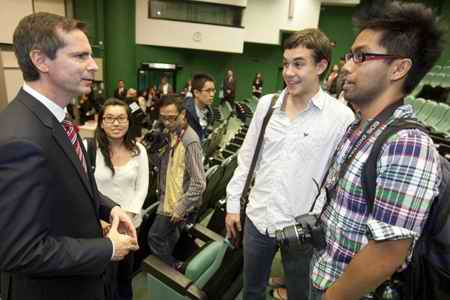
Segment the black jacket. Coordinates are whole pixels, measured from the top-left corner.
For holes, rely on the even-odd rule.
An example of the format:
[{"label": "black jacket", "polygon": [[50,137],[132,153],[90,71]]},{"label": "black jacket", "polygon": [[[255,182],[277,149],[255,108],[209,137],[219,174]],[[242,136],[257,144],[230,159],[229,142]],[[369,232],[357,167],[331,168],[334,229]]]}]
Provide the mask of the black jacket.
[{"label": "black jacket", "polygon": [[190,97],[185,99],[185,104],[187,121],[190,127],[196,132],[200,139],[200,141],[202,141],[206,138],[207,132],[207,128],[211,126],[213,124],[215,117],[214,118],[214,113],[211,107],[207,106],[207,110],[208,110],[206,115],[207,119],[207,127],[204,129],[201,127],[195,106],[195,102],[193,98]]}]

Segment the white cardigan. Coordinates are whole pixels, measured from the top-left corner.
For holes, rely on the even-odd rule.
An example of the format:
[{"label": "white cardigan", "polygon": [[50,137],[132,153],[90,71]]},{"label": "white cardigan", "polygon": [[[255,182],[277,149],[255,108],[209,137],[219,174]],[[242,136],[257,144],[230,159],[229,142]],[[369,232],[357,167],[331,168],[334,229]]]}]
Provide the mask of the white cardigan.
[{"label": "white cardigan", "polygon": [[142,221],[142,207],[148,192],[149,176],[149,165],[146,150],[142,144],[136,143],[140,151],[139,155],[134,157],[127,162],[127,164],[119,167],[114,167],[116,175],[112,176],[112,171],[106,165],[102,154],[99,148],[97,148],[96,161],[95,177],[99,191],[103,194],[109,197],[118,204],[128,213],[133,213],[132,221],[136,228],[139,227]]}]

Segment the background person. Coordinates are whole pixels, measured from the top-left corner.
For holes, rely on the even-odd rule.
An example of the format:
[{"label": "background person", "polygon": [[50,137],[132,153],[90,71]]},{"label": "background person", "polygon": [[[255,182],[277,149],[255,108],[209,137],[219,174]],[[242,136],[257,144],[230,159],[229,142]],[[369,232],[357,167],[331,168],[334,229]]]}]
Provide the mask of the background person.
[{"label": "background person", "polygon": [[262,95],[263,89],[263,82],[262,77],[260,73],[256,73],[255,78],[252,83],[252,95],[259,99]]},{"label": "background person", "polygon": [[[145,147],[134,140],[129,132],[130,122],[130,112],[126,103],[118,99],[113,98],[106,101],[99,115],[95,136],[96,148],[95,178],[100,192],[109,197],[118,204],[119,204],[131,219],[135,227],[138,229],[142,221],[142,216],[141,211],[148,191],[149,175],[149,170],[147,154]],[[131,252],[125,259],[118,264],[117,277],[117,294],[114,299],[132,299],[132,291],[133,255]],[[95,150],[88,148],[88,152]]]},{"label": "background person", "polygon": [[157,256],[168,265],[178,269],[181,265],[172,255],[175,246],[180,236],[183,225],[195,222],[197,215],[197,210],[201,205],[202,196],[206,186],[206,179],[203,167],[203,154],[199,138],[193,129],[188,126],[182,99],[174,94],[161,98],[160,119],[168,133],[168,142],[162,149],[158,149],[156,153],[150,155],[152,162],[158,167],[159,173],[158,187],[160,192],[159,197],[160,201],[155,219],[148,234],[148,244],[153,254]]},{"label": "background person", "polygon": [[228,70],[223,81],[223,98],[221,102],[222,104],[225,102],[229,102],[229,103],[234,110],[234,104],[236,89],[236,79],[232,70]]},{"label": "background person", "polygon": [[201,141],[205,140],[207,136],[209,127],[212,127],[214,120],[214,113],[211,107],[213,102],[216,90],[215,89],[214,79],[209,75],[205,73],[199,73],[194,75],[192,80],[193,98],[186,98],[185,102],[187,123],[198,135]]}]

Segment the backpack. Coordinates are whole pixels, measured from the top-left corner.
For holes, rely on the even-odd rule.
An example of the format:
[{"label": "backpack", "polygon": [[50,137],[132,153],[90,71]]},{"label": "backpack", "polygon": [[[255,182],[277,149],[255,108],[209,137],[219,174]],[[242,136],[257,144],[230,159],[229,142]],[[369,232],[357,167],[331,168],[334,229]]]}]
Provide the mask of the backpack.
[{"label": "backpack", "polygon": [[[403,295],[403,299],[414,300],[433,300],[450,299],[450,178],[450,163],[447,159],[440,155],[440,163],[442,171],[442,180],[439,187],[439,194],[433,201],[430,211],[421,235],[417,241],[412,255],[411,262],[405,270],[398,274],[402,282],[402,286],[401,291]],[[428,134],[427,129],[415,119],[399,119],[393,121],[381,134],[376,140],[374,144],[368,159],[363,168],[362,184],[364,193],[368,201],[369,213],[372,213],[375,195],[376,183],[376,166],[381,149],[383,145],[389,137],[401,130],[406,129],[418,129]]]}]

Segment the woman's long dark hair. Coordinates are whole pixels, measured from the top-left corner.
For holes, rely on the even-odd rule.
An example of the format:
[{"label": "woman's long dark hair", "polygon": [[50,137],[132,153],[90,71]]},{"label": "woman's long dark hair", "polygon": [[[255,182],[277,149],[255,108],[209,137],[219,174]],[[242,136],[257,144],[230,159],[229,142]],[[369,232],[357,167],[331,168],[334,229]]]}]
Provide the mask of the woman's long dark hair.
[{"label": "woman's long dark hair", "polygon": [[140,151],[135,141],[132,137],[130,133],[130,127],[134,126],[132,118],[130,117],[131,113],[129,108],[127,104],[123,101],[115,98],[111,98],[106,100],[99,114],[97,123],[97,127],[95,133],[95,138],[97,142],[99,148],[104,158],[105,164],[107,167],[111,169],[113,176],[115,175],[115,170],[111,160],[110,147],[110,143],[108,138],[104,130],[101,126],[106,108],[109,106],[123,106],[126,112],[129,122],[129,126],[127,131],[123,139],[124,146],[132,153],[132,156],[136,156],[139,155]]}]

